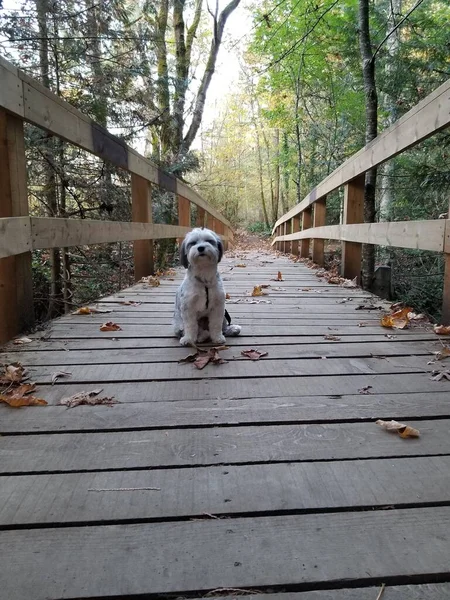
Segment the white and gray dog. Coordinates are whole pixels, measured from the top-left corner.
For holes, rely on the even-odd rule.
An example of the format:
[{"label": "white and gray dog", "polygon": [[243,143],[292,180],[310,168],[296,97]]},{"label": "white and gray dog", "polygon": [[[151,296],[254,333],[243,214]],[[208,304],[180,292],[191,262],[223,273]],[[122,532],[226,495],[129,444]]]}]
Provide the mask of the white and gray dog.
[{"label": "white and gray dog", "polygon": [[231,320],[225,308],[225,292],[222,280],[217,267],[223,255],[223,248],[221,240],[213,231],[203,228],[196,228],[187,234],[180,248],[180,255],[181,263],[187,270],[185,278],[177,291],[175,303],[174,320],[175,335],[179,337],[181,345],[187,346],[208,341],[219,344],[223,344],[226,336],[238,336],[242,328],[237,325],[231,325]]}]

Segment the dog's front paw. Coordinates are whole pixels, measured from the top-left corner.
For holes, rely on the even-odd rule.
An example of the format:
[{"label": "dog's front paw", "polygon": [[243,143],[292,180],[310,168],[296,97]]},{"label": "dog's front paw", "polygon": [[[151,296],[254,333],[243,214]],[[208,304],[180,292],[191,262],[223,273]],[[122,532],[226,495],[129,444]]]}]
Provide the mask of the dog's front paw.
[{"label": "dog's front paw", "polygon": [[217,344],[224,344],[226,341],[225,337],[223,334],[219,334],[215,336],[211,336],[211,339],[212,343]]},{"label": "dog's front paw", "polygon": [[195,341],[191,339],[191,338],[187,336],[183,336],[180,340],[180,344],[183,346],[195,346]]}]

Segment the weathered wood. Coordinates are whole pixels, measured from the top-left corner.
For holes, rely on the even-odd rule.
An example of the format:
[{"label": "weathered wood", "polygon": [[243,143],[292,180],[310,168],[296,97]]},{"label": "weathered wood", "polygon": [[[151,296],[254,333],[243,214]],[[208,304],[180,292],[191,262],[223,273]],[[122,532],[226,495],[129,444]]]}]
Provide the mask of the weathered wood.
[{"label": "weathered wood", "polygon": [[445,226],[444,253],[444,275],[443,290],[442,313],[441,322],[450,326],[450,201],[449,206],[448,219]]},{"label": "weathered wood", "polygon": [[371,168],[379,165],[400,153],[416,145],[422,141],[450,124],[450,93],[450,81],[447,81],[420,102],[390,127],[386,129],[372,141],[342,164],[313,190],[297,205],[280,218],[275,224],[274,229],[287,220],[300,213],[312,204],[351,180],[364,173]]},{"label": "weathered wood", "polygon": [[[292,233],[295,233],[301,231],[300,215],[296,215],[292,220]],[[295,240],[291,242],[291,251],[294,256],[300,256],[300,251],[298,241]]]},{"label": "weathered wood", "polygon": [[[304,233],[306,230],[311,228],[312,222],[312,208],[308,208],[301,214],[302,218],[302,232]],[[300,247],[300,256],[303,258],[308,258],[309,256],[310,239],[306,237],[302,239]]]},{"label": "weathered wood", "polygon": [[17,255],[27,252],[31,249],[31,223],[29,217],[4,217],[0,219],[0,259]]},{"label": "weathered wood", "polygon": [[[408,373],[410,374],[335,375],[328,377],[322,376],[292,377],[245,378],[216,379],[212,386],[207,378],[198,380],[170,380],[121,383],[105,383],[100,386],[106,396],[113,396],[122,403],[130,403],[152,401],[189,401],[201,398],[215,401],[219,398],[238,399],[280,397],[278,398],[295,397],[301,391],[301,395],[338,396],[358,393],[369,385],[373,386],[367,390],[375,394],[386,394],[430,392],[450,392],[450,381],[430,381],[429,375],[424,373]],[[56,404],[63,398],[87,389],[85,383],[72,384],[62,381],[57,385],[39,385],[39,394],[51,404]]]},{"label": "weathered wood", "polygon": [[201,208],[202,207],[197,207],[196,220],[196,226],[199,227],[204,227],[205,225],[205,220],[206,216],[205,209]]},{"label": "weathered wood", "polygon": [[[346,184],[344,192],[344,200],[343,223],[346,225],[364,222],[364,198],[365,174]],[[356,278],[357,283],[361,284],[361,270],[362,244],[351,242],[342,242],[342,253],[341,270],[343,277],[352,280]]]},{"label": "weathered wood", "polygon": [[[4,567],[3,593],[9,600],[110,597],[126,595],[178,593],[201,590],[204,597],[206,591],[221,588],[296,585],[310,587],[316,583],[346,585],[351,581],[355,586],[360,578],[365,584],[396,583],[408,581],[408,575],[430,580],[436,576],[448,576],[448,560],[450,545],[446,532],[450,524],[450,507],[313,515],[278,516],[265,518],[263,527],[257,518],[216,520],[212,519],[194,522],[135,524],[85,528],[57,529],[4,531],[0,539],[0,558]],[[344,552],[348,560],[337,560]],[[43,573],[51,571],[51,577],[43,577]],[[41,560],[35,560],[38,550]],[[386,545],[386,531],[390,533]]]},{"label": "weathered wood", "polygon": [[[385,222],[377,223],[365,223],[349,225],[340,225],[324,226],[305,233],[303,231],[295,234],[291,234],[285,239],[290,240],[302,240],[307,236],[319,239],[332,239],[350,242],[374,244],[390,247],[397,247],[418,249],[442,252],[444,247],[446,220]],[[274,239],[272,243],[283,241],[283,237]]]},{"label": "weathered wood", "polygon": [[[158,519],[176,517],[202,517],[205,513],[217,515],[286,511],[311,511],[321,509],[332,509],[410,505],[413,497],[415,504],[447,502],[448,488],[446,474],[450,469],[450,456],[379,460],[370,460],[312,463],[270,464],[204,468],[96,473],[42,475],[36,478],[30,476],[0,477],[0,525],[14,525],[107,522],[140,519]],[[89,490],[136,488],[155,488],[139,492],[94,492]],[[421,489],[418,495],[417,481],[421,481]]]},{"label": "weathered wood", "polygon": [[214,231],[215,231],[215,219],[213,215],[209,212],[206,212],[206,227],[211,230]]},{"label": "weathered wood", "polygon": [[[324,199],[319,200],[314,204],[313,223],[313,228],[324,226],[326,221],[326,198],[322,198]],[[324,264],[324,243],[323,239],[313,238],[312,245],[312,258],[315,263],[321,266],[325,265]]]},{"label": "weathered wood", "polygon": [[[131,174],[131,181],[132,207],[132,218],[133,222],[146,223],[153,223],[152,206],[152,193],[151,186],[147,180],[135,174]],[[135,240],[133,245],[134,255],[134,270],[135,280],[138,281],[143,277],[153,274],[154,270],[153,251],[153,239],[146,239],[144,240]]]},{"label": "weathered wood", "polygon": [[[292,231],[292,225],[291,221],[286,221],[283,225],[284,231],[284,235],[289,235]],[[291,249],[291,242],[283,242],[282,247],[284,253],[290,253]]]},{"label": "weathered wood", "polygon": [[[178,203],[178,225],[185,227],[191,227],[191,208],[189,200],[179,194],[177,197]],[[181,244],[184,237],[185,236],[178,238],[178,243]]]},{"label": "weathered wood", "polygon": [[449,419],[427,421],[423,420],[419,424],[422,437],[418,439],[404,440],[383,430],[374,423],[355,423],[229,427],[224,428],[182,429],[119,432],[75,433],[17,436],[5,436],[0,447],[0,474],[20,473],[123,469],[196,465],[233,464],[264,462],[306,461],[435,455],[450,454]]},{"label": "weathered wood", "polygon": [[[25,239],[27,250],[31,249],[29,242],[29,226],[23,218],[28,216],[27,178],[24,141],[23,125],[22,121],[0,109],[0,218],[19,217],[18,228],[8,218],[9,234],[17,232],[19,236],[18,242],[13,242],[13,250],[23,250],[19,255],[0,258],[0,343],[3,343],[18,333],[34,325],[34,314],[31,267],[31,251],[24,251]],[[11,253],[7,247],[6,252]]]},{"label": "weathered wood", "polygon": [[301,424],[383,419],[407,420],[439,417],[450,415],[450,394],[444,391],[407,393],[358,394],[355,388],[353,395],[304,396],[228,399],[215,398],[206,400],[174,401],[160,401],[151,395],[140,402],[133,402],[133,396],[126,398],[121,393],[125,386],[117,388],[118,398],[125,398],[129,401],[114,405],[113,409],[103,406],[80,406],[69,411],[63,406],[47,406],[44,411],[26,407],[18,411],[12,411],[6,406],[0,408],[0,433],[43,433],[114,430],[173,428],[191,426],[210,426],[252,424],[275,424],[284,423]]}]

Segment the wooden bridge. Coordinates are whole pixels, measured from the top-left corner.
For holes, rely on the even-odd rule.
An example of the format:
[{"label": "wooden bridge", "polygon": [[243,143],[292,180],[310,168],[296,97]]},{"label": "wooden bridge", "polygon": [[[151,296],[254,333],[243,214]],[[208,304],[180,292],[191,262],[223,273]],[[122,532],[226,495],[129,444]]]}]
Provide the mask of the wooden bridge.
[{"label": "wooden bridge", "polygon": [[[220,267],[229,294],[228,309],[244,332],[219,354],[228,362],[199,370],[191,363],[178,362],[190,353],[173,338],[170,325],[174,293],[183,273],[162,276],[158,288],[143,282],[91,305],[101,313],[64,316],[30,337],[28,344],[5,343],[2,363],[22,363],[48,405],[16,409],[0,405],[0,521],[1,597],[6,600],[232,598],[249,595],[261,600],[445,600],[450,596],[450,382],[445,374],[449,367],[435,355],[446,342],[422,323],[403,330],[387,330],[380,326],[380,315],[389,305],[359,288],[329,283],[297,257],[311,254],[319,266],[323,261],[323,239],[342,240],[344,277],[359,277],[361,243],[420,248],[447,253],[443,318],[450,319],[450,220],[362,224],[362,174],[448,125],[450,120],[450,83],[442,86],[371,144],[349,160],[275,224],[277,252],[233,249],[231,224],[184,183],[169,176],[9,64],[0,64],[0,313],[1,342],[6,342],[32,323],[31,250],[134,239],[136,281],[152,271],[152,239],[182,237],[195,222],[215,229],[231,247]],[[134,223],[29,217],[22,121],[31,122],[131,172]],[[179,225],[151,224],[151,185],[158,185],[178,195]],[[325,226],[325,195],[345,185],[345,222],[338,226]],[[58,403],[78,392],[97,390],[113,404],[69,407]],[[420,430],[420,438],[403,439],[375,425],[376,419],[403,421]],[[268,355],[253,361],[240,353],[253,347]],[[122,330],[100,332],[103,321],[115,321]],[[253,286],[262,286],[263,296],[252,296]]]}]

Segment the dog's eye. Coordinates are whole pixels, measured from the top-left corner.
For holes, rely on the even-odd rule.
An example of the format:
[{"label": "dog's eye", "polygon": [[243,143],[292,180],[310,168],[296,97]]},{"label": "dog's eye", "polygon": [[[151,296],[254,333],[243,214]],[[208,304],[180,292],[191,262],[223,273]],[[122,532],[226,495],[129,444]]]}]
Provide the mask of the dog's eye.
[{"label": "dog's eye", "polygon": [[209,239],[206,241],[212,245],[216,245],[216,240],[212,239]]}]

